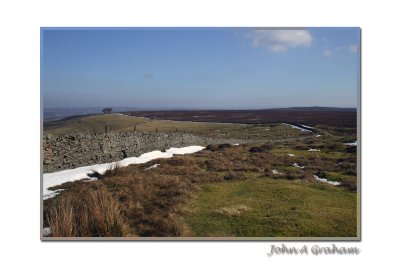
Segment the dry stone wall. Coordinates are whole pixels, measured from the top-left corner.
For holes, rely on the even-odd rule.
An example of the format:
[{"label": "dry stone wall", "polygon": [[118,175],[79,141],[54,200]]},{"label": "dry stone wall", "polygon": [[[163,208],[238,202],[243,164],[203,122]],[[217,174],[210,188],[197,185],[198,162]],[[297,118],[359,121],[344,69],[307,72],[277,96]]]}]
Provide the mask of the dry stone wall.
[{"label": "dry stone wall", "polygon": [[225,140],[209,138],[185,133],[173,132],[175,133],[147,132],[136,131],[121,133],[116,132],[100,133],[77,133],[56,137],[46,134],[43,139],[43,172],[46,173],[83,166],[116,161],[128,157],[138,156],[149,151],[167,149],[171,147],[180,147],[192,145],[203,145],[223,143],[234,143],[238,140]]}]

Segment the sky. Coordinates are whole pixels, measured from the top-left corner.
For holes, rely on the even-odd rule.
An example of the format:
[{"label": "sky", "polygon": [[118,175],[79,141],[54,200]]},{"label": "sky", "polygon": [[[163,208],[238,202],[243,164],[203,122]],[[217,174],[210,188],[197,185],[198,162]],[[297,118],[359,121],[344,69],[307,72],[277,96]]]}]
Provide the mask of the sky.
[{"label": "sky", "polygon": [[148,109],[180,108],[191,109],[252,109],[286,107],[320,106],[331,107],[357,107],[360,75],[360,28],[295,28],[291,29],[261,28],[42,28],[41,53],[41,94],[44,108],[63,107],[128,107]]}]

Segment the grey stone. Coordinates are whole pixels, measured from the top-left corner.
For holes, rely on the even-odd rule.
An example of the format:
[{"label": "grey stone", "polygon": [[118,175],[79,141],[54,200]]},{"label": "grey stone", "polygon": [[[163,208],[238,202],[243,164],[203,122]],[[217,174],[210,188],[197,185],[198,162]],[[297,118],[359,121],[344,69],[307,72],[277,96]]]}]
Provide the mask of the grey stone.
[{"label": "grey stone", "polygon": [[155,150],[161,150],[164,148],[189,146],[190,145],[200,145],[230,143],[239,143],[240,140],[215,139],[186,133],[176,132],[171,133],[134,131],[122,133],[113,132],[109,131],[108,133],[97,133],[89,134],[79,133],[49,138],[47,134],[43,136],[43,152],[50,151],[52,153],[43,153],[43,169],[45,173],[68,169],[75,167],[84,166],[121,160],[125,157],[139,156],[144,153]]}]

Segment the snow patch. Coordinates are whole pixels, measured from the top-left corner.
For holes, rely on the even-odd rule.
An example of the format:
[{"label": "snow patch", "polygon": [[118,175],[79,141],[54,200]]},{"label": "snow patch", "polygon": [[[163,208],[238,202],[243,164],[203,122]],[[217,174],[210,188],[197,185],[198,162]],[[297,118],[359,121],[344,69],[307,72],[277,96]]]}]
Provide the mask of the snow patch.
[{"label": "snow patch", "polygon": [[296,156],[293,154],[287,154],[288,156],[292,157]]},{"label": "snow patch", "polygon": [[319,149],[310,149],[307,151],[314,152],[318,152],[321,150]]},{"label": "snow patch", "polygon": [[293,163],[293,166],[297,168],[303,168],[301,169],[305,168],[305,166],[301,166],[297,164],[299,163]]},{"label": "snow patch", "polygon": [[356,141],[352,143],[344,143],[345,145],[352,146],[357,146],[357,141]]},{"label": "snow patch", "polygon": [[49,227],[44,227],[43,230],[43,236],[46,237],[47,237],[51,235],[51,228]]},{"label": "snow patch", "polygon": [[[52,198],[59,194],[61,192],[65,190],[66,189],[59,189],[52,191],[48,190],[48,193],[47,191],[45,196],[45,192],[43,192],[44,196],[43,194],[43,200],[48,200],[46,199]],[[93,178],[90,180],[97,180],[97,178]]]},{"label": "snow patch", "polygon": [[330,184],[336,186],[341,184],[340,182],[336,181],[328,181],[327,179],[318,177],[317,175],[314,175],[314,178],[319,181]]},{"label": "snow patch", "polygon": [[319,135],[314,136],[316,137],[320,137],[322,135],[317,134]]},{"label": "snow patch", "polygon": [[198,146],[187,146],[189,147],[175,148],[171,148],[166,150],[166,152],[156,151],[149,152],[143,154],[138,157],[134,157],[126,158],[120,161],[116,162],[92,165],[90,166],[79,167],[74,169],[69,169],[51,173],[47,173],[43,174],[43,199],[48,199],[53,197],[57,195],[62,190],[49,190],[49,188],[68,182],[84,179],[93,180],[97,180],[97,178],[90,177],[89,175],[95,172],[102,174],[107,170],[116,166],[121,167],[125,167],[131,164],[140,164],[148,162],[155,159],[164,158],[171,158],[174,154],[178,155],[189,154],[197,152],[202,150],[206,147]]},{"label": "snow patch", "polygon": [[158,168],[156,167],[160,166],[160,164],[155,164],[151,166],[145,169],[145,170],[149,170],[154,168]]},{"label": "snow patch", "polygon": [[275,174],[283,174],[281,173],[276,170],[272,170],[272,173]]},{"label": "snow patch", "polygon": [[305,125],[300,125],[307,128],[314,129],[313,127]]},{"label": "snow patch", "polygon": [[[291,128],[300,130],[304,132],[311,132],[313,131],[309,130],[299,127],[298,126],[286,123],[284,123],[282,124],[290,127],[291,127]],[[306,127],[308,127],[307,125]]]},{"label": "snow patch", "polygon": [[123,116],[130,117],[128,115],[120,113],[111,113],[113,114]]}]

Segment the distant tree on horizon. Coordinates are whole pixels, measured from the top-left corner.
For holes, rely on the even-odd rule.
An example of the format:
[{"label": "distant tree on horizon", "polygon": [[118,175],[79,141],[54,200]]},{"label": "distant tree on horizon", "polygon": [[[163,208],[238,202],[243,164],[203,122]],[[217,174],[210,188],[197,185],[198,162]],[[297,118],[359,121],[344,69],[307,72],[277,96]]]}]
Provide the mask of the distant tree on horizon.
[{"label": "distant tree on horizon", "polygon": [[112,108],[105,108],[102,110],[104,114],[110,114],[112,112]]}]

